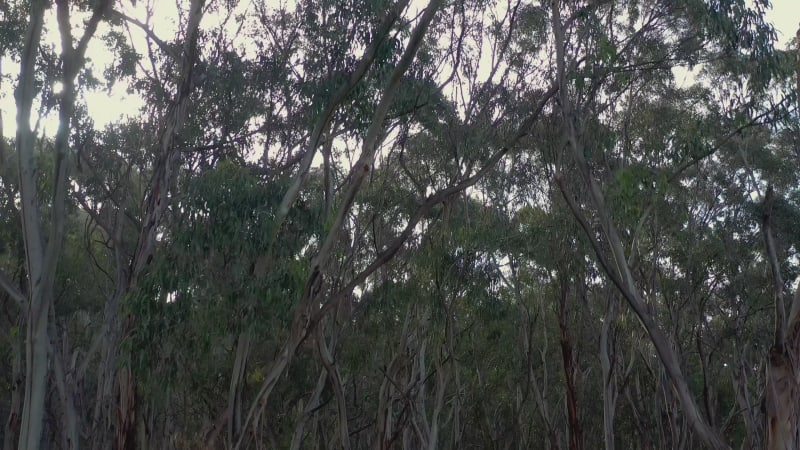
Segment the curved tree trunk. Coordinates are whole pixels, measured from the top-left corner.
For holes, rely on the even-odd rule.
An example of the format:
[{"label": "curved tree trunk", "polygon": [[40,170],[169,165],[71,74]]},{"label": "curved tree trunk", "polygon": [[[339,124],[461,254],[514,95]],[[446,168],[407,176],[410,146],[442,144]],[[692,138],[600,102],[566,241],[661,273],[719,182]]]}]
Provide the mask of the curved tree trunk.
[{"label": "curved tree trunk", "polygon": [[562,87],[559,91],[560,95],[563,124],[564,143],[572,152],[579,174],[587,189],[589,199],[597,214],[600,228],[610,247],[610,260],[595,238],[593,229],[584,216],[571,194],[567,191],[559,172],[554,176],[554,180],[571,210],[586,234],[604,271],[619,290],[639,319],[650,338],[677,397],[686,419],[703,443],[712,449],[725,449],[730,448],[716,429],[712,428],[700,411],[681,368],[679,358],[667,334],[655,316],[648,311],[640,290],[637,286],[627,259],[621,239],[607,206],[600,186],[593,176],[584,156],[584,144],[579,136],[577,119],[566,87],[567,81],[567,66],[566,47],[565,32],[559,9],[561,1],[552,0],[552,24],[555,37],[557,72],[559,83]]}]

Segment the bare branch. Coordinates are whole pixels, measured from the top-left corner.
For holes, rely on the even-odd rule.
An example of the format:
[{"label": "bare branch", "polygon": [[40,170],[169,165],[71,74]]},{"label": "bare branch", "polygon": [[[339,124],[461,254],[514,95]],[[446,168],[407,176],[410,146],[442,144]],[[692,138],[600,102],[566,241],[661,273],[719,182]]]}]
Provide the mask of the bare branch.
[{"label": "bare branch", "polygon": [[164,54],[176,61],[180,61],[180,54],[170,47],[169,44],[157,36],[153,30],[146,24],[115,9],[110,9],[109,13],[112,17],[120,19],[134,25],[143,31],[148,38],[154,42]]},{"label": "bare branch", "polygon": [[1,269],[0,270],[0,287],[7,292],[11,299],[23,310],[27,300],[24,294],[15,286],[12,278]]}]

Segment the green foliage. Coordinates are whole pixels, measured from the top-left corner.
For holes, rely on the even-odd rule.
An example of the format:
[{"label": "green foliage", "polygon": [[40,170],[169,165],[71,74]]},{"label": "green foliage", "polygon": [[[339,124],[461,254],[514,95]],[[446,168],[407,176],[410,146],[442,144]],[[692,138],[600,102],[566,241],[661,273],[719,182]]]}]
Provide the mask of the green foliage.
[{"label": "green foliage", "polygon": [[[763,365],[772,340],[775,291],[761,231],[763,192],[771,184],[778,195],[772,209],[778,263],[788,294],[800,274],[800,192],[794,52],[774,50],[775,31],[764,19],[766,0],[564,2],[566,86],[546,101],[535,121],[527,122],[558,74],[550,2],[444,1],[406,73],[380,130],[376,155],[350,207],[353,172],[377,105],[419,18],[416,2],[404,10],[385,37],[376,34],[393,2],[385,0],[301,0],[293,6],[260,0],[247,5],[227,0],[207,2],[204,23],[184,123],[171,136],[184,31],[168,36],[154,16],[148,23],[167,47],[137,48],[121,18],[110,19],[99,28],[114,61],[79,73],[79,99],[70,130],[71,177],[54,299],[51,357],[61,357],[78,407],[97,404],[101,409],[77,415],[86,437],[105,427],[105,400],[93,397],[102,389],[104,358],[117,350],[105,333],[118,336],[122,348],[112,366],[133,368],[137,423],[153,448],[201,445],[223,418],[235,428],[254,404],[258,420],[248,424],[244,445],[288,448],[297,435],[302,449],[339,446],[341,425],[348,425],[350,448],[566,448],[578,420],[584,448],[601,445],[606,388],[615,394],[614,432],[618,447],[700,448],[648,336],[610,278],[627,263],[634,287],[677,353],[690,390],[705,416],[737,449],[745,439],[760,442],[741,418],[764,390]],[[28,289],[14,141],[0,148],[0,269],[22,290]],[[10,404],[12,359],[26,333],[25,309],[0,292],[0,412]],[[82,104],[86,92],[121,85],[146,102],[137,116],[98,130]],[[35,180],[46,244],[52,231],[53,142],[37,135]],[[311,132],[375,39],[381,40],[368,70],[335,108],[307,174],[302,166]],[[36,106],[56,112],[60,100],[52,88],[62,69],[58,46],[41,45],[36,64]],[[155,252],[144,273],[127,287],[151,198],[167,202],[156,228]],[[26,24],[26,1],[1,6],[0,49],[17,60]],[[271,377],[290,339],[307,330],[287,366]],[[277,210],[291,185],[304,179],[284,221]],[[318,272],[308,273],[329,234],[334,243]],[[251,340],[239,381],[233,375],[244,335]],[[609,224],[620,238],[625,258],[617,261],[610,250]],[[334,359],[331,373],[322,363],[318,339],[324,339]],[[693,86],[678,84],[678,69],[697,68]],[[602,203],[589,193],[584,170],[600,188]],[[275,379],[266,402],[258,397],[265,381]],[[426,442],[436,413],[439,441]],[[60,402],[48,401],[52,418],[62,417]],[[577,403],[574,418],[565,402],[568,391]],[[334,228],[336,214],[347,206],[341,228]],[[165,168],[172,171],[168,186],[160,185]],[[122,411],[114,394],[109,411]],[[126,294],[116,310],[117,288]]]},{"label": "green foliage", "polygon": [[136,75],[137,65],[141,60],[141,57],[127,41],[127,37],[120,31],[111,29],[102,37],[107,48],[113,49],[113,53],[115,57],[113,64],[107,67],[103,72],[103,77],[106,83],[106,88],[110,90],[118,81],[131,79]]},{"label": "green foliage", "polygon": [[[275,327],[285,327],[290,321],[293,303],[301,293],[306,274],[301,252],[309,237],[309,220],[314,216],[302,205],[296,207],[276,241],[272,241],[275,212],[282,191],[280,183],[266,183],[249,167],[223,162],[216,167],[190,180],[183,195],[177,199],[174,208],[180,215],[154,264],[154,268],[130,302],[130,311],[138,325],[130,343],[132,352],[139,360],[133,362],[144,377],[158,384],[165,377],[173,383],[180,383],[180,361],[168,352],[145,352],[151,341],[170,343],[169,348],[181,348],[187,358],[202,356],[217,351],[220,340],[250,328],[258,335],[274,333]],[[167,373],[159,372],[170,367]]]}]

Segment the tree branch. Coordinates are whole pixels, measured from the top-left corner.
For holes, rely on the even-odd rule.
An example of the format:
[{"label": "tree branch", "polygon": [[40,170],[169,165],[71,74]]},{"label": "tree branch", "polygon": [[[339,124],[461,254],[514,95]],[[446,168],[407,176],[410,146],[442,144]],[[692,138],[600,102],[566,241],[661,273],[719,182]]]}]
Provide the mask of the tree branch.
[{"label": "tree branch", "polygon": [[[321,139],[327,129],[335,111],[364,77],[376,58],[379,47],[383,43],[392,27],[399,17],[409,0],[400,0],[390,11],[379,26],[375,34],[377,36],[366,50],[347,82],[340,87],[324,110],[317,119],[302,160],[299,172],[281,201],[275,221],[274,232],[276,237],[292,205],[306,181],[310,167]],[[398,66],[402,65],[402,61]],[[401,73],[405,72],[405,68]]]},{"label": "tree branch", "polygon": [[134,25],[143,31],[148,38],[154,42],[164,54],[176,61],[180,61],[180,55],[169,46],[169,44],[157,36],[152,29],[150,29],[148,25],[115,9],[109,9],[109,13],[112,17],[123,20]]},{"label": "tree branch", "polygon": [[782,349],[785,343],[786,337],[786,328],[787,322],[784,293],[784,286],[777,257],[772,229],[772,211],[775,199],[774,188],[770,185],[767,190],[763,205],[762,228],[762,232],[764,236],[766,253],[772,273],[775,318],[774,331],[774,346]]},{"label": "tree branch", "polygon": [[0,268],[0,285],[8,294],[13,301],[17,304],[20,309],[24,309],[27,300],[25,296],[14,283],[12,278],[4,271]]}]

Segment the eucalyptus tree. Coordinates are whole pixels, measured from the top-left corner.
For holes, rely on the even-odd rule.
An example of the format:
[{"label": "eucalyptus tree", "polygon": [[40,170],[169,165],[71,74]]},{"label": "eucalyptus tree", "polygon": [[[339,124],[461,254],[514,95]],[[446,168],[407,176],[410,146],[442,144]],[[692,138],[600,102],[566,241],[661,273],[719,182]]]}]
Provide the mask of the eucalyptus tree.
[{"label": "eucalyptus tree", "polygon": [[[564,140],[570,155],[554,179],[570,208],[585,231],[606,274],[621,292],[647,332],[681,407],[681,415],[694,430],[696,438],[711,448],[728,448],[707,403],[705,415],[692,392],[686,372],[690,368],[680,351],[679,336],[668,332],[658,313],[661,308],[669,308],[669,292],[659,285],[652,291],[634,270],[641,255],[642,225],[653,219],[654,203],[641,210],[637,228],[626,228],[619,214],[614,214],[608,188],[603,186],[603,178],[616,175],[622,192],[655,190],[657,200],[664,185],[680,180],[684,171],[726,151],[739,152],[746,173],[750,169],[739,142],[741,134],[752,128],[775,121],[786,107],[786,99],[770,105],[760,94],[772,79],[786,76],[786,63],[773,56],[771,48],[772,31],[763,21],[763,1],[748,7],[739,2],[663,4],[656,3],[643,8],[636,4],[627,7],[628,23],[612,20],[613,11],[622,6],[614,2],[596,10],[600,14],[572,23],[561,18],[561,8],[554,7],[552,17],[555,36]],[[693,109],[712,121],[711,128],[697,128],[686,143],[677,132],[651,147],[649,140],[623,140],[628,129],[625,123],[615,130],[609,123],[619,109],[617,99],[649,89],[637,83],[670,76],[671,61],[684,61],[687,65],[705,61],[722,69],[724,78],[738,79],[745,101],[732,101],[720,106],[718,94],[729,95],[726,84],[715,84],[721,91],[712,90],[700,98],[702,107]],[[586,217],[585,208],[576,201],[566,178],[566,173],[576,173],[582,181],[593,217]],[[659,245],[654,245],[652,262],[660,271],[676,269],[670,260],[659,255]],[[740,185],[746,193],[753,189],[759,193],[758,181],[750,173],[753,184]],[[715,273],[698,273],[700,283],[713,283]],[[708,361],[698,337],[699,355],[705,372]],[[578,45],[567,38],[569,32],[587,37]],[[598,49],[591,58],[583,57],[582,45]],[[667,152],[649,164],[647,151]],[[730,198],[734,192],[717,193],[713,201]],[[699,314],[702,322],[717,315],[705,310]],[[772,414],[780,414],[781,406],[767,410],[768,424]],[[650,173],[642,177],[631,172],[638,166]],[[629,77],[630,70],[642,73],[640,78]],[[667,29],[674,34],[666,39],[660,32]],[[767,431],[767,442],[771,447],[773,439]],[[632,208],[630,199],[621,205]],[[613,134],[603,133],[602,128],[610,129]],[[785,320],[778,314],[778,325]]]},{"label": "eucalyptus tree", "polygon": [[[80,38],[74,42],[70,20],[70,5],[64,1],[56,2],[56,14],[61,41],[60,72],[58,78],[62,85],[58,101],[59,124],[53,148],[54,170],[51,194],[43,199],[39,199],[36,176],[37,168],[34,158],[35,137],[31,125],[32,103],[37,92],[35,71],[45,12],[50,2],[34,1],[29,4],[29,17],[19,58],[20,68],[15,95],[17,110],[17,129],[15,143],[18,166],[20,203],[27,278],[25,293],[12,288],[11,295],[22,299],[26,317],[25,366],[25,385],[21,419],[19,449],[40,448],[45,420],[45,401],[49,371],[48,354],[50,350],[49,323],[54,293],[54,286],[64,232],[66,198],[69,187],[69,168],[70,164],[69,137],[76,99],[76,79],[84,64],[87,47],[110,3],[106,0],[93,6],[91,15]],[[64,427],[69,433],[68,442],[70,446],[77,445],[74,408],[67,399]],[[42,205],[48,205],[50,220],[44,223],[41,218],[46,212]]]},{"label": "eucalyptus tree", "polygon": [[[19,448],[40,448],[45,421],[47,383],[52,367],[56,386],[61,400],[61,421],[55,428],[62,430],[64,447],[75,448],[81,445],[82,435],[89,426],[82,422],[74,403],[76,396],[74,356],[65,356],[73,361],[69,371],[65,370],[62,352],[55,352],[64,342],[55,334],[54,311],[54,286],[68,219],[71,185],[70,166],[81,163],[81,152],[72,152],[79,88],[76,80],[80,74],[83,82],[93,78],[83,73],[87,49],[101,22],[112,15],[113,4],[108,0],[76,7],[90,11],[82,35],[74,39],[71,22],[73,5],[65,1],[56,1],[55,20],[61,40],[61,54],[56,59],[46,53],[41,56],[57,69],[43,79],[34,73],[42,64],[38,55],[49,2],[35,1],[14,6],[30,11],[19,57],[20,68],[15,95],[17,107],[17,135],[15,141],[15,156],[19,162],[18,185],[26,268],[21,278],[26,288],[18,290],[10,283],[3,283],[11,296],[21,298],[26,332],[25,393],[19,431]],[[175,160],[174,140],[187,112],[186,97],[194,80],[191,76],[194,42],[203,3],[194,2],[191,9],[185,51],[178,96],[165,122],[155,180],[145,221],[131,268],[118,259],[119,283],[117,292],[108,299],[106,323],[97,342],[103,342],[106,358],[98,398],[101,403],[113,394],[116,343],[110,333],[119,321],[115,313],[116,304],[127,290],[130,277],[136,278],[152,257],[152,242],[164,208],[159,193],[159,184],[168,185]],[[32,104],[42,88],[58,81],[63,89],[49,98],[41,97],[44,106],[50,101],[57,105],[59,125],[51,148],[52,156],[53,177],[48,180],[51,192],[42,193],[38,186],[43,181],[35,152],[37,139],[31,126]],[[104,442],[109,430],[108,426],[97,429],[99,442]],[[126,430],[118,426],[118,445],[124,445]],[[106,407],[104,422],[109,423],[116,408]],[[110,240],[119,236],[120,226],[117,230],[105,229]],[[13,438],[14,430],[9,426],[6,444]],[[11,424],[17,412],[12,410],[8,419]],[[66,355],[74,355],[72,349],[66,348]]]},{"label": "eucalyptus tree", "polygon": [[[255,259],[253,271],[274,275],[290,255],[282,253],[283,228],[310,177],[310,164],[318,146],[323,153],[322,182],[322,226],[301,257],[312,258],[312,268],[306,274],[305,287],[286,293],[294,299],[294,320],[288,324],[287,341],[261,376],[264,385],[250,401],[254,403],[241,425],[235,425],[239,401],[236,391],[241,389],[250,337],[238,336],[236,355],[245,355],[239,363],[233,363],[229,404],[214,422],[212,436],[219,429],[216,424],[229,422],[229,441],[252,438],[238,429],[247,429],[249,422],[265,413],[262,406],[301,345],[320,331],[322,319],[349,297],[351,292],[400,252],[405,242],[415,237],[419,225],[425,227],[434,206],[453,197],[489,173],[491,169],[526,134],[555,91],[551,89],[525,89],[538,101],[533,106],[521,104],[513,114],[521,121],[507,120],[497,137],[506,144],[492,150],[491,133],[480,127],[493,114],[502,114],[504,106],[498,103],[482,109],[479,96],[485,99],[499,98],[509,91],[501,84],[515,82],[522,87],[521,77],[532,72],[529,65],[519,65],[519,79],[510,81],[515,74],[509,69],[499,72],[510,41],[505,35],[490,36],[498,43],[495,66],[497,79],[479,82],[475,79],[477,60],[470,60],[470,67],[461,68],[462,53],[468,49],[457,40],[440,47],[433,38],[423,38],[426,25],[435,18],[436,6],[425,8],[403,54],[398,52],[407,30],[396,25],[399,13],[411,14],[402,3],[376,12],[378,20],[364,28],[361,16],[342,16],[341,8],[331,9],[325,4],[309,4],[294,13],[280,10],[271,15],[259,12],[262,21],[284,27],[286,35],[272,34],[264,55],[257,55],[276,76],[288,77],[288,85],[274,81],[277,102],[270,105],[261,117],[257,110],[251,119],[259,124],[252,131],[266,139],[262,163],[267,171],[262,182],[279,183],[284,171],[292,178],[266,234],[271,237],[261,257]],[[374,172],[392,176],[385,181],[390,185],[406,178],[401,204],[405,210],[397,224],[389,217],[376,218],[384,223],[379,245],[366,245],[376,226],[359,218],[373,216],[371,204],[356,198],[366,175],[372,173],[375,157],[383,161]],[[348,58],[354,43],[342,40],[345,20],[353,20],[353,34],[359,37],[374,26],[378,33],[368,32],[364,56],[337,69],[334,63],[320,64],[338,53],[309,51],[297,54],[309,62],[288,73],[280,64],[293,64],[294,45],[323,42],[299,49],[312,49],[344,46]],[[445,86],[460,72],[471,77],[460,98],[473,89],[475,98],[469,100],[470,116],[463,124],[441,91],[443,85],[435,77],[445,73]],[[249,142],[234,136],[231,140],[221,139],[219,145],[196,145],[197,171],[214,164],[220,149],[235,152],[222,158],[236,160],[236,143]],[[427,143],[454,148],[455,159],[444,156],[429,168],[421,157],[403,155],[410,141],[421,151]],[[331,157],[337,135],[344,138],[338,152],[345,158],[352,145],[362,147],[362,154],[349,172]],[[324,370],[335,389],[340,382],[319,336],[315,338]],[[452,19],[463,33],[471,32],[475,11],[471,10],[465,16]],[[402,129],[393,139],[388,156],[378,153],[377,145],[398,126]],[[340,441],[347,446],[346,419],[340,396]],[[448,14],[433,22],[437,33],[447,32]],[[467,135],[451,141],[440,133],[447,129]],[[377,116],[370,117],[371,97],[379,96]],[[452,60],[454,65],[435,66],[437,54]],[[323,85],[318,78],[319,66],[331,71]],[[311,108],[296,102],[311,92]],[[282,152],[296,146],[302,153],[284,157]],[[257,91],[233,91],[232,95],[265,95]],[[396,103],[390,100],[394,91],[406,89]],[[246,59],[227,52],[226,62]],[[503,21],[514,24],[514,11],[509,11]],[[336,272],[344,260],[353,269]],[[304,120],[309,134],[296,126],[298,120]],[[445,124],[437,123],[438,113],[446,114]],[[353,244],[342,248],[346,235]],[[213,160],[204,160],[204,151],[211,153]],[[323,273],[327,284],[317,286]],[[330,88],[334,81],[340,84],[338,90]],[[215,67],[209,66],[209,75],[214,76]],[[300,33],[291,32],[296,23]],[[174,203],[176,214],[182,204]],[[197,131],[216,131],[198,127]],[[249,65],[237,63],[240,69]],[[529,28],[526,33],[539,31]]]}]

